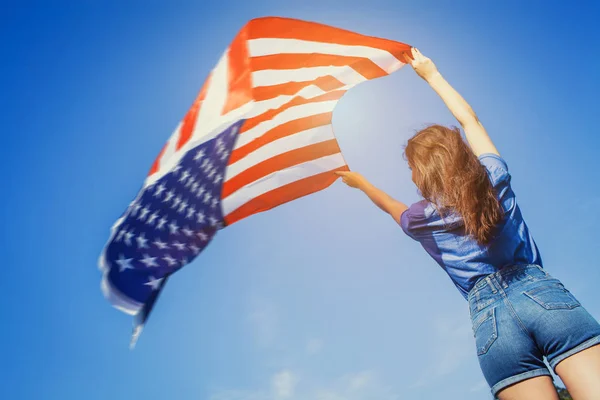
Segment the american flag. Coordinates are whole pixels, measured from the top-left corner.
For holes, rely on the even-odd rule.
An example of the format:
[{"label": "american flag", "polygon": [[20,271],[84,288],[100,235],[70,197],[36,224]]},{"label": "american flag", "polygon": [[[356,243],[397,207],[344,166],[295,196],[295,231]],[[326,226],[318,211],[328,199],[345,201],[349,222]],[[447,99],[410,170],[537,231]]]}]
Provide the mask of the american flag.
[{"label": "american flag", "polygon": [[247,217],[328,187],[337,177],[334,172],[348,169],[332,130],[331,121],[334,107],[347,90],[361,82],[388,75],[403,66],[404,54],[410,54],[410,45],[368,36],[316,23],[286,18],[267,17],[252,20],[243,27],[209,75],[193,104],[155,160],[140,192],[112,228],[111,235],[100,257],[99,266],[103,273],[102,290],[110,302],[120,310],[136,316],[135,341],[154,303],[170,275],[193,260],[212,239],[217,231]]}]

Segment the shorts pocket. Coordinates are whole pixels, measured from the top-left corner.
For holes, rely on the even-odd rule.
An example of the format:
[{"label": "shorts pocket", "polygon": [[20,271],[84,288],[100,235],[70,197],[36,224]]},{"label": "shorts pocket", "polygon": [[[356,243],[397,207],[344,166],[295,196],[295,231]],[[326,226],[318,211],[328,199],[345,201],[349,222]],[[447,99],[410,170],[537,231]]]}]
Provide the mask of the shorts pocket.
[{"label": "shorts pocket", "polygon": [[473,323],[473,330],[475,338],[477,350],[477,355],[480,356],[486,353],[497,338],[497,324],[495,316],[495,307],[484,312],[480,315],[477,318]]},{"label": "shorts pocket", "polygon": [[538,287],[523,292],[525,295],[547,310],[566,309],[572,309],[581,306],[579,302],[561,283],[555,282]]}]

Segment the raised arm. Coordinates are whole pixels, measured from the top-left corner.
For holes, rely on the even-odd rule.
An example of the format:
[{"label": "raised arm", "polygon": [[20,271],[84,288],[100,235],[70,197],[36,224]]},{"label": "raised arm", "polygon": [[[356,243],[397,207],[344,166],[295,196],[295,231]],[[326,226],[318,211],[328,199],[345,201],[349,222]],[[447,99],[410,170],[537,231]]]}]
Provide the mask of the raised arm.
[{"label": "raised arm", "polygon": [[383,191],[377,188],[359,173],[346,171],[335,172],[337,175],[342,177],[344,183],[351,187],[356,188],[364,192],[374,204],[387,213],[399,224],[401,215],[408,207],[403,203],[393,198]]},{"label": "raised arm", "polygon": [[407,60],[412,66],[417,74],[427,82],[441,98],[462,127],[468,142],[472,150],[476,156],[486,153],[491,153],[499,155],[498,151],[474,111],[464,99],[442,76],[433,62],[422,54],[416,48],[412,48],[412,59]]}]

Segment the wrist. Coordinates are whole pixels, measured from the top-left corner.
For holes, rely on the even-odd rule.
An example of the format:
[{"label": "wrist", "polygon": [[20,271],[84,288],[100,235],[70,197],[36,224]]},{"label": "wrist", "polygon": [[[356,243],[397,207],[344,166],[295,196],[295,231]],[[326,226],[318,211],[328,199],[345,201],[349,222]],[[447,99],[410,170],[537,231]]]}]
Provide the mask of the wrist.
[{"label": "wrist", "polygon": [[434,73],[432,73],[425,77],[423,78],[430,84],[437,82],[435,81],[443,80],[443,78],[440,72],[436,70]]},{"label": "wrist", "polygon": [[364,179],[360,182],[359,187],[359,189],[365,193],[367,194],[371,191],[373,187],[370,182],[365,179]]}]

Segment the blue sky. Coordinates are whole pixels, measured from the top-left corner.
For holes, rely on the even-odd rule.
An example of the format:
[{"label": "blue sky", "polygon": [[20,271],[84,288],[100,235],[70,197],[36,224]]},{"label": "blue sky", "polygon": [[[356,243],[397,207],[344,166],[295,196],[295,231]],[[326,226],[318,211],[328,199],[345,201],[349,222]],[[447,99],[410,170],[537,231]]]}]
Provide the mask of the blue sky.
[{"label": "blue sky", "polygon": [[[203,254],[171,279],[134,351],[127,350],[132,319],[110,307],[100,293],[97,259],[114,222],[138,190],[154,158],[195,97],[210,69],[241,26],[252,17],[275,15],[307,19],[415,45],[434,60],[444,75],[471,103],[509,165],[519,203],[541,251],[546,269],[565,283],[596,318],[600,318],[597,228],[600,223],[599,137],[597,128],[600,56],[596,50],[600,37],[593,18],[599,10],[591,1],[574,6],[556,2],[429,2],[332,0],[293,2],[255,0],[251,2],[126,2],[86,0],[67,3],[2,2],[0,63],[3,191],[0,206],[3,277],[0,284],[1,399],[114,399],[301,400],[481,399],[490,397],[477,363],[466,303],[441,269],[385,215],[369,203],[367,198],[338,182],[326,190],[240,222],[221,232]],[[362,84],[343,97],[334,113],[334,128],[347,163],[397,198],[410,203],[419,199],[402,155],[402,145],[423,123],[455,123],[441,101],[408,67],[388,77]]]}]

